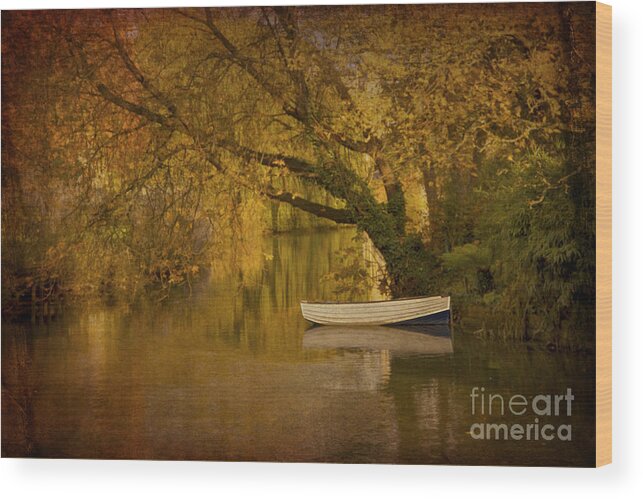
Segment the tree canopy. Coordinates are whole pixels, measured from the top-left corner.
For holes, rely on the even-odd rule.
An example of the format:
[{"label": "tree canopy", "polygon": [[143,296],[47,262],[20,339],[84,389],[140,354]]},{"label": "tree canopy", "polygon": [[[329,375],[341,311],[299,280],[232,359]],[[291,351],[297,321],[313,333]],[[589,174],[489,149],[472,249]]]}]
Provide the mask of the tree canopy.
[{"label": "tree canopy", "polygon": [[594,257],[594,81],[593,10],[584,4],[506,5],[348,6],[335,7],[6,12],[3,22],[3,296],[15,296],[36,279],[65,280],[77,287],[116,286],[126,288],[187,282],[221,253],[263,231],[304,225],[353,224],[367,233],[386,261],[387,275],[383,286],[392,296],[450,292],[504,313],[507,329],[520,336],[575,328],[592,307]]}]

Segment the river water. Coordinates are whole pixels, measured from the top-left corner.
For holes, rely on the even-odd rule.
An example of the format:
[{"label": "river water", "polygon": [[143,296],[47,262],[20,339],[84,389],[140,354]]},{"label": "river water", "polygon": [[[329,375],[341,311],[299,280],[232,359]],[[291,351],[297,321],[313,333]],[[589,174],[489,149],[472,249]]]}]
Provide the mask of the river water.
[{"label": "river water", "polygon": [[[67,306],[60,318],[46,322],[2,323],[2,456],[90,458],[293,461],[321,462],[480,464],[591,466],[594,461],[594,357],[585,354],[553,353],[519,344],[486,341],[460,329],[408,331],[370,330],[363,337],[353,332],[309,329],[299,310],[299,299],[333,299],[332,280],[321,278],[340,266],[337,250],[357,244],[350,229],[270,236],[246,263],[218,270],[188,293],[177,293],[160,304]],[[565,439],[555,438],[506,438],[481,438],[474,424],[519,424],[523,430],[537,418],[540,425],[552,424],[545,437],[565,425]],[[567,415],[567,403],[559,398],[559,415],[537,416],[530,402],[539,395],[561,395],[572,389],[571,415]],[[512,415],[507,402],[515,395],[523,395],[530,405],[523,415]],[[480,397],[471,393],[488,395],[498,394],[483,415]],[[539,409],[548,408],[542,399]]]}]

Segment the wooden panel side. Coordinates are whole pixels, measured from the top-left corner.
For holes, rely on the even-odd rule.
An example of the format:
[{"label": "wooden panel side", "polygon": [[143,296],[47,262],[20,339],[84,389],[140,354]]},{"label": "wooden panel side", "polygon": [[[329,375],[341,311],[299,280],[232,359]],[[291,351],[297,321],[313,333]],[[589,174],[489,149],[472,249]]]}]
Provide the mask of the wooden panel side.
[{"label": "wooden panel side", "polygon": [[612,92],[611,71],[612,61],[611,6],[596,2],[596,180],[596,256],[597,260],[596,279],[596,465],[601,466],[612,462],[612,351],[611,336],[612,313],[611,270],[612,266],[611,193],[612,186],[611,182],[612,154],[611,147],[612,121],[611,96]]}]

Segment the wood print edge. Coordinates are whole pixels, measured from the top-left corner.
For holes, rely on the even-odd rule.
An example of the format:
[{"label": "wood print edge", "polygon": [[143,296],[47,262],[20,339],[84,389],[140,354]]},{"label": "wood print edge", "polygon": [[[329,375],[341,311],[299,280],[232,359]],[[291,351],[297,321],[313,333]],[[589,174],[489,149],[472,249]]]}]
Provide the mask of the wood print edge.
[{"label": "wood print edge", "polygon": [[612,80],[611,67],[612,39],[611,6],[596,2],[596,9],[596,467],[608,464],[612,462],[612,343],[612,312],[611,267],[612,263],[611,190],[612,161],[611,140],[612,111],[611,106]]}]

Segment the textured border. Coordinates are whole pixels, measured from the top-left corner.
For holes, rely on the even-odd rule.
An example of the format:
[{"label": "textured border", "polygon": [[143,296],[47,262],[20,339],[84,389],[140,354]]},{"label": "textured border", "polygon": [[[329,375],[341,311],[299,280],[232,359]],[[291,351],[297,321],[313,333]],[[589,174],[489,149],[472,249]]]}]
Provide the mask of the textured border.
[{"label": "textured border", "polygon": [[612,327],[612,275],[611,271],[612,259],[611,197],[612,155],[612,110],[611,106],[612,86],[612,10],[611,6],[596,2],[596,260],[596,430],[596,466],[601,466],[612,462]]}]

